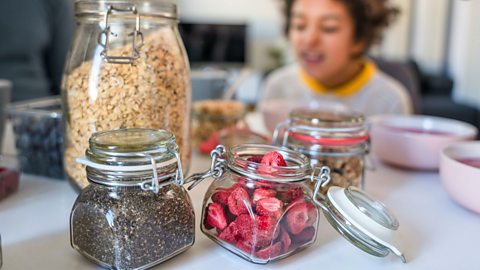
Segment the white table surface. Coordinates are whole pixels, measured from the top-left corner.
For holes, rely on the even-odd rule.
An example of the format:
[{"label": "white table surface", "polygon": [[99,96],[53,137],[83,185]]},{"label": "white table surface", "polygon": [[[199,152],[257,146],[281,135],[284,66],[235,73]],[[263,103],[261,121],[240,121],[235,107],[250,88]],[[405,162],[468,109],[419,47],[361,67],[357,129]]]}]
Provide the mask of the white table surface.
[{"label": "white table surface", "polygon": [[[403,264],[397,257],[390,255],[383,259],[366,254],[354,247],[334,231],[322,216],[317,240],[314,245],[303,251],[287,258],[264,266],[250,263],[221,248],[202,234],[199,229],[199,219],[203,195],[212,180],[206,180],[190,192],[197,216],[196,242],[188,251],[154,268],[159,269],[267,269],[420,269],[480,269],[480,256],[478,245],[480,241],[480,216],[461,207],[451,200],[441,186],[438,174],[434,172],[413,172],[390,167],[377,162],[377,170],[366,172],[366,190],[375,198],[383,201],[398,218],[404,237],[404,251],[409,263]],[[69,236],[69,213],[77,195],[68,182],[43,178],[29,175],[22,175],[18,192],[6,199],[0,202],[0,231],[2,238],[4,269],[8,270],[23,269],[96,269],[97,267],[85,259],[70,247]],[[190,172],[197,172],[209,168],[209,158],[194,155]]]},{"label": "white table surface", "polygon": [[[374,257],[359,250],[341,237],[321,216],[317,241],[307,249],[282,260],[265,265],[257,265],[246,261],[222,248],[202,234],[199,228],[203,196],[212,180],[206,180],[190,192],[196,213],[196,243],[188,250],[153,269],[185,269],[189,270],[238,269],[362,269],[369,270],[382,269],[457,270],[470,269],[475,270],[480,269],[480,215],[466,210],[450,199],[442,186],[437,172],[419,172],[403,170],[385,165],[374,159],[377,169],[366,173],[366,191],[373,197],[385,203],[396,216],[399,221],[403,237],[403,251],[407,259],[406,265],[393,255],[383,258]],[[77,194],[68,182],[29,175],[22,175],[18,192],[0,202],[0,233],[2,237],[3,258],[4,264],[2,270],[21,270],[30,269],[47,270],[68,269],[75,270],[100,268],[85,259],[71,248],[69,238],[69,219],[70,211]],[[189,172],[200,172],[208,169],[210,164],[209,158],[194,154]],[[249,114],[246,121],[258,132],[266,132],[258,114]],[[7,123],[7,132],[4,144],[4,153],[14,153],[11,126]]]}]

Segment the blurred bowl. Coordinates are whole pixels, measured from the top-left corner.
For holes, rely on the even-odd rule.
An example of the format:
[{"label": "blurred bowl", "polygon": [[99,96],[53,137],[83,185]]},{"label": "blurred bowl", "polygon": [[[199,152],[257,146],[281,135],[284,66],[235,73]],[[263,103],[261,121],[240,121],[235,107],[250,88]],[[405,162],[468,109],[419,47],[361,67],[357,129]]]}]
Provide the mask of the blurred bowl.
[{"label": "blurred bowl", "polygon": [[46,98],[36,99],[13,103],[7,107],[6,112],[12,124],[15,140],[15,144],[20,170],[25,173],[44,176],[57,179],[64,179],[62,146],[63,148],[62,121],[61,101],[60,97],[50,97]]},{"label": "blurred bowl", "polygon": [[480,144],[479,140],[474,142],[463,142],[453,144],[447,147],[441,152],[440,165],[440,175],[441,181],[445,189],[452,198],[461,205],[480,214],[480,198],[479,194],[480,186]]},{"label": "blurred bowl", "polygon": [[390,164],[411,169],[430,170],[434,170],[438,169],[441,150],[448,145],[458,141],[475,139],[478,131],[477,128],[469,124],[456,120],[438,117],[417,115],[411,116],[389,115],[371,117],[371,133],[370,131],[372,151],[375,154],[383,161]]}]

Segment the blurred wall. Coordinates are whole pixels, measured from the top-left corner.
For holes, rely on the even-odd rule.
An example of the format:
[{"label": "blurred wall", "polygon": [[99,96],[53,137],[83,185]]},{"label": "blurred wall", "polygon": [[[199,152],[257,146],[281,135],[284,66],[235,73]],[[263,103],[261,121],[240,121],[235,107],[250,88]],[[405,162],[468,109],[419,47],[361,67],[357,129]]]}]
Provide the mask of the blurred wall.
[{"label": "blurred wall", "polygon": [[454,0],[452,7],[452,20],[449,43],[449,48],[447,64],[447,71],[455,79],[454,92],[454,97],[459,101],[480,107],[480,16],[480,1],[476,0]]},{"label": "blurred wall", "polygon": [[244,23],[248,25],[248,31],[247,60],[250,66],[256,69],[268,69],[272,63],[268,55],[268,50],[273,47],[284,46],[285,42],[282,33],[282,20],[280,12],[281,10],[278,4],[281,1],[275,0],[176,0],[178,6],[181,20],[195,22],[218,23]]}]

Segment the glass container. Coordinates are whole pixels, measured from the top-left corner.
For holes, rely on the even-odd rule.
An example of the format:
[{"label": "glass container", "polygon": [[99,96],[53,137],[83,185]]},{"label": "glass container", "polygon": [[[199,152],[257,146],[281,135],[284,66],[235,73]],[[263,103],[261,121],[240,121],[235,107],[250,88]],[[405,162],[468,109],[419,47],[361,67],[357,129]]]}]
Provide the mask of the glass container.
[{"label": "glass container", "polygon": [[62,91],[65,127],[65,143],[64,164],[67,177],[79,188],[84,188],[87,184],[84,165],[75,163],[75,159],[83,155],[88,147],[88,139],[95,132],[126,128],[148,128],[169,130],[175,135],[184,167],[187,171],[190,158],[190,124],[191,90],[189,64],[177,27],[178,19],[176,5],[159,1],[105,1],[81,0],[75,2],[77,25],[73,43],[70,50],[63,78]]},{"label": "glass container", "polygon": [[6,108],[7,113],[12,124],[15,140],[15,147],[18,158],[20,170],[24,173],[44,176],[55,179],[65,179],[63,164],[63,141],[61,100],[58,95],[53,97],[43,98],[13,103]]},{"label": "glass container", "polygon": [[[213,133],[222,131],[224,129],[237,127],[243,120],[246,112],[246,108],[244,104],[238,101],[222,100],[203,100],[194,102],[192,112],[193,116],[192,123],[192,132],[194,145],[198,146],[209,139]],[[212,148],[216,146],[215,144]]]},{"label": "glass container", "polygon": [[[323,212],[328,222],[343,236],[353,244],[368,253],[378,256],[385,256],[392,252],[405,261],[404,257],[398,247],[399,236],[398,231],[398,221],[381,203],[370,198],[366,193],[355,187],[342,188],[328,185],[331,180],[329,168],[325,166],[312,170],[307,157],[300,153],[283,148],[259,144],[236,145],[226,154],[223,146],[218,146],[212,153],[212,163],[210,171],[203,175],[197,175],[195,185],[207,175],[211,176],[215,179],[206,192],[203,203],[201,229],[206,236],[224,248],[250,262],[263,264],[284,258],[302,250],[313,244],[319,232],[319,208]],[[263,161],[263,156],[274,152],[283,155],[287,166],[266,165]],[[329,189],[325,195],[320,192],[321,187]],[[314,190],[310,189],[310,182],[314,183]]]},{"label": "glass container", "polygon": [[113,269],[145,269],[158,264],[184,251],[194,244],[195,226],[193,206],[187,191],[183,187],[183,179],[180,158],[174,135],[168,131],[144,129],[123,129],[119,130],[94,133],[89,141],[89,147],[86,156],[77,160],[86,166],[87,178],[90,184],[81,191],[72,208],[70,220],[70,238],[72,247],[84,256],[100,266]]},{"label": "glass container", "polygon": [[[290,114],[289,119],[277,125],[276,129],[273,135],[273,144],[283,146],[302,153],[308,156],[312,167],[328,166],[331,170],[331,181],[329,186],[334,186],[347,187],[352,185],[363,189],[364,182],[365,156],[369,150],[369,137],[368,128],[363,116],[361,114],[349,111],[326,111],[310,109],[295,109]],[[328,188],[322,188],[320,192],[325,193]]]}]

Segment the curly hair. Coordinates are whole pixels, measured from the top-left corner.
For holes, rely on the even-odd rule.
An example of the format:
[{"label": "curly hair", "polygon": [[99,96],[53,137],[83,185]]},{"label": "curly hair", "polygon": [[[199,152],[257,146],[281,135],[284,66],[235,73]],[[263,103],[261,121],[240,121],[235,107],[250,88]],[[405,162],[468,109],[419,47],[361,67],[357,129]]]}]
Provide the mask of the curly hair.
[{"label": "curly hair", "polygon": [[[339,2],[345,6],[351,17],[354,25],[354,37],[356,41],[365,41],[365,50],[367,50],[374,44],[380,42],[382,38],[383,30],[391,24],[396,18],[399,13],[399,9],[390,5],[387,0],[333,0]],[[288,36],[289,28],[289,24],[292,13],[292,7],[295,1],[296,0],[284,0],[284,13],[286,21],[285,26],[285,32]]]}]

